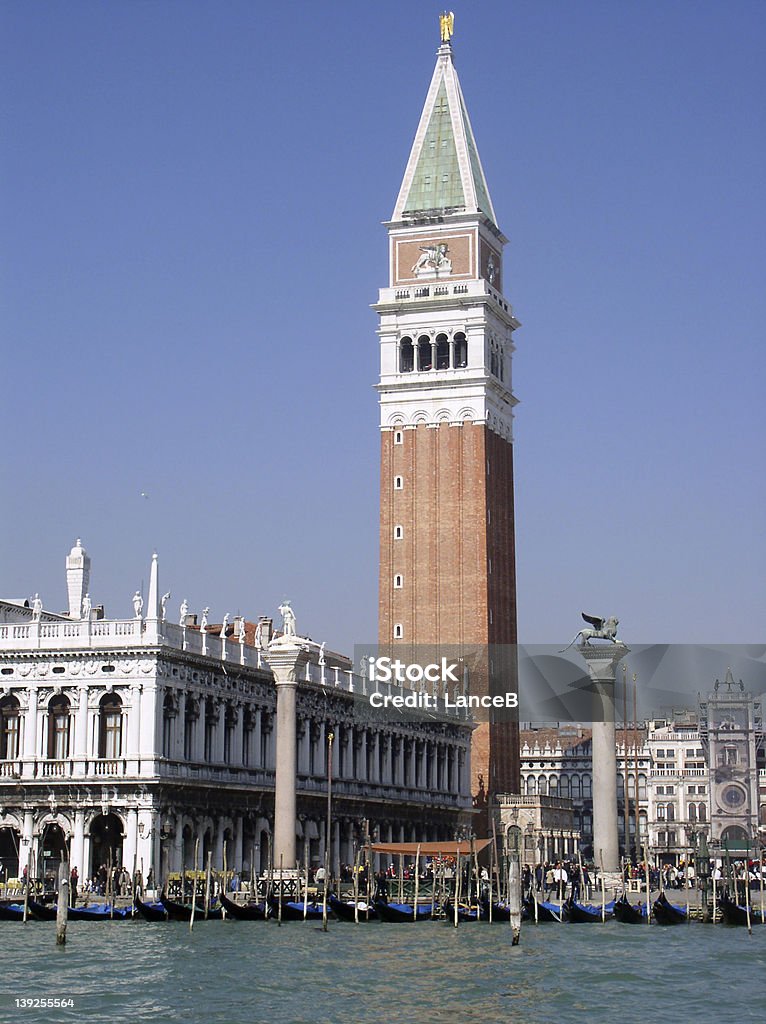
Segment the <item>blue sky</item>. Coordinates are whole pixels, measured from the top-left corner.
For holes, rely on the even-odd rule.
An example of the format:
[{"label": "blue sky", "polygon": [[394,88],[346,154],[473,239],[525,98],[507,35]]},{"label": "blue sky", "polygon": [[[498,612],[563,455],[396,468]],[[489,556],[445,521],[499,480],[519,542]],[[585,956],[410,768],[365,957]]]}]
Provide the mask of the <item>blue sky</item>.
[{"label": "blue sky", "polygon": [[[301,631],[345,649],[376,636],[378,467],[376,319],[369,307],[387,276],[385,233],[434,63],[439,5],[427,3],[166,2],[5,4],[2,11],[2,245],[3,417],[0,591],[9,598],[40,593],[49,608],[65,607],[64,556],[79,535],[93,558],[92,595],[112,615],[126,615],[157,548],[163,589],[220,619],[226,611],[257,616],[291,597]],[[500,225],[510,239],[505,286],[523,327],[515,337],[519,637],[528,642],[569,641],[583,610],[620,616],[627,641],[756,642],[764,637],[764,514],[764,63],[766,10],[760,2],[456,2],[456,62]]]}]

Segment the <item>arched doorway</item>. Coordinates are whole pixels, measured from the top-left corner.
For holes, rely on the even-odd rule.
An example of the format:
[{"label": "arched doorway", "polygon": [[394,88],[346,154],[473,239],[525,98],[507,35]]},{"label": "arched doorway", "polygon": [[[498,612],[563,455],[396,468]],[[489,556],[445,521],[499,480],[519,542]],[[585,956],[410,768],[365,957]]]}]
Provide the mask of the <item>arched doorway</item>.
[{"label": "arched doorway", "polygon": [[62,861],[68,860],[68,845],[66,836],[61,826],[54,821],[45,826],[41,834],[38,852],[38,877],[44,880],[46,889],[55,887],[57,883],[59,867]]},{"label": "arched doorway", "polygon": [[93,818],[90,828],[91,876],[96,875],[102,867],[122,867],[123,824],[120,818],[114,813],[105,814],[100,814]]},{"label": "arched doorway", "polygon": [[738,848],[749,842],[749,836],[745,829],[738,825],[730,825],[724,829],[721,835],[721,842],[736,845]]},{"label": "arched doorway", "polygon": [[182,865],[183,869],[188,870],[193,869],[194,863],[195,839],[191,825],[187,824],[183,827],[182,838]]},{"label": "arched doorway", "polygon": [[19,876],[20,865],[19,860],[19,847],[20,835],[19,830],[11,826],[2,826],[0,830],[0,880],[6,883],[9,878],[15,878]]}]

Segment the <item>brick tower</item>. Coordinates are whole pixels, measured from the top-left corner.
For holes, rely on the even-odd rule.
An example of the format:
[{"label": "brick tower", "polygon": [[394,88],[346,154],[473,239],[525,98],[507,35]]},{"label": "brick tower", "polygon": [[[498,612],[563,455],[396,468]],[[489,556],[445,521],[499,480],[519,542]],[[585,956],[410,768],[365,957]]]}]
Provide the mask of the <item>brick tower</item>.
[{"label": "brick tower", "polygon": [[[378,303],[380,348],[381,472],[379,643],[384,648],[492,646],[516,644],[516,608],[512,429],[515,400],[511,386],[512,332],[520,326],[503,291],[503,249],[506,239],[499,230],[453,60],[450,32],[443,31],[435,68],[388,231],[390,259],[389,287],[381,288]],[[485,792],[519,792],[518,724],[508,720],[484,722],[476,729],[472,749],[473,790],[481,803]]]}]

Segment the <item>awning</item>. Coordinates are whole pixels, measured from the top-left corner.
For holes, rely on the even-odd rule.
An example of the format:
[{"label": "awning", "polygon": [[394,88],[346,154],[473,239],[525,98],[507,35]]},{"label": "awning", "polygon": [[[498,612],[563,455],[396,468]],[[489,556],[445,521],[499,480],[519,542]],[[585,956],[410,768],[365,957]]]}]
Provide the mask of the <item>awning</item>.
[{"label": "awning", "polygon": [[449,840],[435,842],[411,843],[376,843],[371,845],[372,853],[395,855],[416,856],[419,852],[421,856],[450,856],[455,857],[459,854],[462,856],[469,855],[473,852],[477,854],[483,850],[492,842],[491,838],[477,839],[472,842],[465,840],[461,841]]}]

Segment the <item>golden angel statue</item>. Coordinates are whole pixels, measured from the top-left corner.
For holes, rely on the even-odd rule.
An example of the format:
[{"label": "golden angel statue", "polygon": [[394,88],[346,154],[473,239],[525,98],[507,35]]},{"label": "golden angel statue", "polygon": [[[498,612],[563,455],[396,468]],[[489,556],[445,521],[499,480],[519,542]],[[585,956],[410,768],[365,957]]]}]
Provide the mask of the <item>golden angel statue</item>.
[{"label": "golden angel statue", "polygon": [[443,42],[449,42],[454,32],[454,13],[444,11],[439,17],[441,40]]}]

